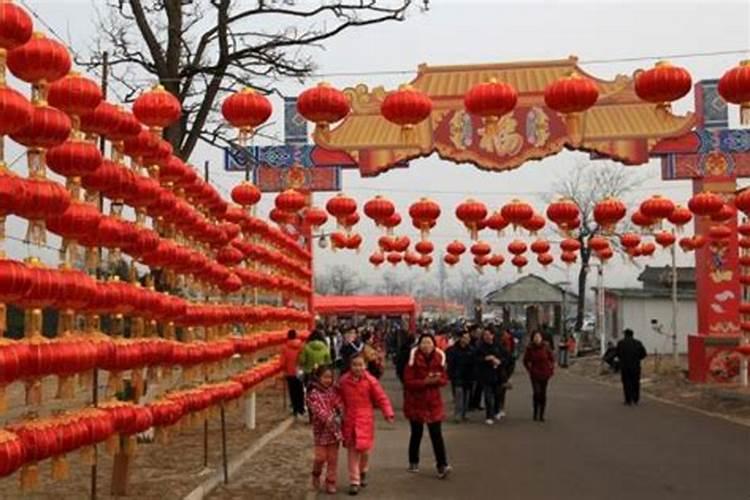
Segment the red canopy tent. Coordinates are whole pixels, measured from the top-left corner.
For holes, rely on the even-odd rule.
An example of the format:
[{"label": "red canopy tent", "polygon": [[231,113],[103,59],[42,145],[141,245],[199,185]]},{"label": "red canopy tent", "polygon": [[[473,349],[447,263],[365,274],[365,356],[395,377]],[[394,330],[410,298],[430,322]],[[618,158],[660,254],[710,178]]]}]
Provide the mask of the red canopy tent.
[{"label": "red canopy tent", "polygon": [[412,296],[327,296],[315,295],[313,306],[316,315],[396,315],[409,314],[409,327],[411,331],[416,331],[416,317],[418,313],[418,305]]}]

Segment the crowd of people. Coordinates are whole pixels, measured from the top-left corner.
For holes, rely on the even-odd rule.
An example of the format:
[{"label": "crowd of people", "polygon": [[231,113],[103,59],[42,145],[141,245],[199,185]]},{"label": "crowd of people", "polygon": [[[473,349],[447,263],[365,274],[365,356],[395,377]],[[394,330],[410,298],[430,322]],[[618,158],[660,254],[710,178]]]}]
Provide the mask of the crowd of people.
[{"label": "crowd of people", "polygon": [[[544,423],[547,406],[547,388],[556,368],[552,337],[539,330],[527,339],[497,325],[468,325],[452,330],[449,335],[426,324],[413,333],[399,327],[383,328],[351,325],[344,328],[319,328],[312,333],[304,345],[291,330],[281,357],[294,416],[299,419],[307,412],[314,439],[313,488],[335,494],[339,447],[346,447],[349,481],[349,495],[357,495],[367,484],[369,454],[375,442],[374,410],[379,409],[387,421],[393,422],[395,418],[393,407],[379,380],[384,373],[387,358],[392,358],[396,373],[403,387],[403,410],[410,429],[407,455],[409,472],[419,473],[420,449],[425,426],[431,442],[438,478],[446,478],[451,471],[441,425],[446,417],[441,389],[450,384],[453,400],[453,418],[456,423],[468,421],[470,412],[483,411],[486,425],[493,425],[506,417],[506,392],[512,388],[511,378],[519,358],[528,374],[532,390],[532,419]],[[615,355],[622,371],[626,404],[637,404],[640,374],[637,368],[646,353],[642,346],[627,329],[624,340],[618,344]],[[565,367],[576,347],[572,337],[565,337],[558,344],[558,362]]]}]

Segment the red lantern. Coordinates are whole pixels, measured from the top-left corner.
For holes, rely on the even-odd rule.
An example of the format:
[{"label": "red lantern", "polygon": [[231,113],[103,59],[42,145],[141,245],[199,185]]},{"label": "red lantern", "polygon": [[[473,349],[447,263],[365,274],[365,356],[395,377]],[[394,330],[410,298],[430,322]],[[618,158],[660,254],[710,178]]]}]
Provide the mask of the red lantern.
[{"label": "red lantern", "polygon": [[353,250],[358,250],[361,245],[363,240],[361,235],[355,233],[351,235],[347,238],[346,248]]},{"label": "red lantern", "polygon": [[51,84],[48,91],[47,100],[50,105],[59,109],[72,116],[79,116],[93,111],[103,101],[103,95],[101,89],[98,84],[88,78],[75,73],[71,73]]},{"label": "red lantern", "polygon": [[580,215],[580,211],[577,205],[572,199],[562,198],[554,202],[550,203],[546,211],[547,218],[556,224],[562,227],[568,225],[577,219]]},{"label": "red lantern", "polygon": [[0,5],[0,48],[8,50],[13,49],[28,42],[32,35],[33,27],[33,23],[31,18],[25,10],[11,2],[2,2]]},{"label": "red lantern", "polygon": [[542,253],[544,254],[539,254],[537,257],[537,262],[541,265],[546,268],[548,266],[554,261],[554,259],[552,255],[548,253]]},{"label": "red lantern", "polygon": [[359,214],[356,211],[343,219],[340,223],[342,227],[349,231],[359,222],[360,218]]},{"label": "red lantern", "polygon": [[395,207],[391,201],[378,194],[377,196],[365,203],[363,209],[365,215],[374,221],[376,225],[381,225],[383,221],[395,213]]},{"label": "red lantern", "polygon": [[402,262],[403,258],[401,254],[396,252],[392,252],[387,255],[387,259],[389,263],[395,266],[401,262]]},{"label": "red lantern", "polygon": [[430,254],[434,251],[434,246],[431,242],[426,240],[423,240],[415,244],[415,250],[420,254],[425,255]]},{"label": "red lantern", "polygon": [[692,212],[687,208],[681,205],[676,205],[672,213],[668,217],[669,222],[676,226],[677,228],[681,228],[692,220]]},{"label": "red lantern", "polygon": [[750,189],[744,189],[735,196],[734,205],[737,209],[741,211],[746,215],[750,215]]},{"label": "red lantern", "polygon": [[496,211],[484,220],[484,224],[485,222],[486,227],[497,232],[499,236],[505,227],[507,227],[508,223],[502,215],[500,211]]},{"label": "red lantern", "polygon": [[626,215],[626,207],[622,202],[615,198],[610,197],[598,202],[597,203],[594,208],[594,218],[597,223],[605,233],[611,232],[619,221]]},{"label": "red lantern", "polygon": [[232,188],[231,197],[234,202],[246,208],[253,206],[259,202],[261,198],[261,192],[253,183],[246,181]]},{"label": "red lantern", "polygon": [[711,192],[705,191],[696,194],[692,196],[688,203],[688,207],[692,213],[698,216],[710,216],[721,210],[724,205],[722,198],[718,195]]},{"label": "red lantern", "polygon": [[355,200],[341,193],[328,200],[326,204],[326,210],[341,224],[345,218],[355,212],[357,208],[357,204]]},{"label": "red lantern", "polygon": [[269,214],[269,219],[279,225],[285,225],[294,223],[295,216],[293,213],[282,211],[277,208],[273,208]]},{"label": "red lantern", "polygon": [[306,197],[300,192],[295,189],[287,189],[276,196],[275,203],[276,208],[282,211],[290,213],[296,213],[306,206]]},{"label": "red lantern", "polygon": [[694,250],[693,240],[692,237],[684,237],[679,240],[679,245],[681,249],[685,252],[688,252]]},{"label": "red lantern", "polygon": [[381,222],[382,225],[386,228],[388,233],[392,234],[394,228],[401,224],[401,217],[399,213],[395,213]]},{"label": "red lantern", "polygon": [[455,240],[447,245],[446,249],[447,253],[453,255],[458,256],[462,255],[466,251],[466,247],[460,242]]},{"label": "red lantern", "polygon": [[393,251],[394,247],[394,241],[395,243],[394,237],[385,235],[387,236],[381,236],[378,241],[378,245],[380,249],[384,252],[389,252]]},{"label": "red lantern", "polygon": [[581,243],[576,239],[570,238],[565,238],[560,244],[560,248],[565,252],[571,253],[575,253],[579,251],[581,247]]},{"label": "red lantern", "polygon": [[49,168],[55,172],[66,177],[79,177],[90,174],[98,168],[102,163],[102,155],[95,143],[84,140],[73,138],[58,146],[53,147],[46,152],[46,161]]},{"label": "red lantern", "polygon": [[310,227],[317,229],[326,223],[328,219],[327,213],[323,210],[319,208],[315,207],[309,207],[304,211],[303,218],[304,222]]},{"label": "red lantern", "polygon": [[536,235],[540,230],[544,228],[546,221],[544,217],[538,214],[534,214],[532,217],[521,225],[532,235]]},{"label": "red lantern", "polygon": [[636,247],[640,244],[641,240],[640,234],[632,233],[626,233],[620,236],[620,242],[623,248],[627,249],[631,249]]},{"label": "red lantern", "polygon": [[63,77],[70,71],[72,62],[68,51],[63,44],[45,37],[42,33],[34,33],[28,42],[11,50],[7,54],[7,67],[17,78],[30,83],[51,83]]},{"label": "red lantern", "polygon": [[561,254],[560,258],[562,262],[569,266],[577,262],[577,253],[572,251],[563,251]]},{"label": "red lantern", "polygon": [[609,241],[605,238],[601,236],[591,236],[588,241],[588,247],[597,254],[605,249],[610,248]]},{"label": "red lantern", "polygon": [[422,255],[419,259],[417,264],[421,267],[427,269],[431,265],[433,261],[433,257],[430,255]]},{"label": "red lantern", "polygon": [[509,243],[507,248],[508,252],[514,255],[521,255],[527,251],[527,245],[523,241],[515,240]]},{"label": "red lantern", "polygon": [[653,195],[652,197],[642,202],[639,209],[641,213],[647,217],[657,222],[669,217],[675,209],[675,204],[670,200],[659,195]]},{"label": "red lantern", "polygon": [[429,230],[439,217],[441,213],[440,206],[435,202],[427,198],[421,198],[420,200],[412,204],[409,208],[409,214],[413,221],[414,225],[420,229],[423,238],[427,236]]},{"label": "red lantern", "polygon": [[505,260],[504,256],[501,254],[493,254],[489,259],[488,264],[493,267],[494,267],[499,270],[500,267],[504,264]]},{"label": "red lantern", "polygon": [[489,82],[476,84],[464,95],[464,106],[467,112],[480,117],[491,123],[496,122],[504,115],[510,112],[515,108],[518,96],[514,87],[507,83],[490,80]]},{"label": "red lantern", "polygon": [[371,254],[369,258],[369,262],[374,266],[377,267],[381,265],[385,262],[385,258],[382,253],[378,252],[374,252],[376,253]]},{"label": "red lantern", "polygon": [[429,117],[432,111],[432,100],[424,93],[408,85],[404,85],[399,90],[388,94],[382,103],[380,111],[383,117],[388,121],[399,126],[404,130],[409,130]]},{"label": "red lantern", "polygon": [[656,249],[656,247],[654,243],[649,241],[650,242],[645,242],[640,245],[640,249],[641,255],[646,256],[652,256]]},{"label": "red lantern", "polygon": [[660,231],[654,235],[655,242],[664,248],[667,248],[674,244],[676,238],[674,234],[670,232],[666,231]]},{"label": "red lantern", "polygon": [[695,249],[699,249],[706,245],[707,240],[705,236],[701,235],[694,235],[692,239],[693,246]]},{"label": "red lantern", "polygon": [[523,268],[528,264],[528,259],[523,255],[515,255],[511,260],[512,265],[516,267],[517,268],[519,273],[522,272]]},{"label": "red lantern", "polygon": [[485,255],[478,255],[474,256],[473,261],[476,267],[480,268],[480,269],[489,264],[489,257]]},{"label": "red lantern", "polygon": [[644,231],[648,229],[655,224],[655,221],[646,216],[639,210],[631,214],[631,222],[636,226],[640,227]]},{"label": "red lantern", "polygon": [[549,242],[543,239],[538,239],[531,244],[530,248],[532,252],[538,255],[548,253],[550,249],[550,245]]},{"label": "red lantern", "polygon": [[410,244],[410,239],[406,236],[401,236],[394,239],[393,246],[393,251],[398,252],[405,252],[408,248]]},{"label": "red lantern", "polygon": [[597,258],[602,262],[606,262],[610,260],[614,255],[612,248],[608,247],[606,247],[596,253]]},{"label": "red lantern", "polygon": [[726,222],[736,217],[736,209],[728,204],[724,204],[721,209],[717,212],[711,215],[710,218],[713,222]]},{"label": "red lantern", "polygon": [[331,245],[334,250],[339,249],[344,249],[347,247],[348,239],[347,235],[343,233],[339,232],[335,232],[330,235]]},{"label": "red lantern", "polygon": [[580,144],[582,137],[582,121],[580,115],[595,105],[598,99],[599,93],[596,83],[589,78],[573,73],[572,75],[560,78],[547,86],[544,91],[544,99],[547,107],[564,115],[569,135],[574,145]]},{"label": "red lantern", "polygon": [[32,112],[30,119],[24,127],[11,134],[13,140],[29,148],[50,148],[63,143],[69,137],[71,129],[71,121],[67,115],[58,109],[44,105],[39,106],[34,106]]},{"label": "red lantern", "polygon": [[234,93],[223,101],[221,110],[225,119],[234,127],[240,129],[240,138],[243,139],[248,135],[252,134],[254,129],[266,122],[270,117],[272,113],[272,107],[270,101],[264,96],[257,93],[251,88],[246,88],[241,91]]},{"label": "red lantern", "polygon": [[404,252],[403,261],[410,267],[414,265],[418,265],[420,261],[421,257],[422,256],[418,254],[410,251]]},{"label": "red lantern", "polygon": [[[27,126],[31,119],[34,110],[28,100],[20,93],[6,86],[0,86],[0,135],[9,135],[14,133]],[[8,3],[0,3],[0,16],[2,13],[2,8]]]},{"label": "red lantern", "polygon": [[513,225],[514,229],[525,224],[527,222],[534,216],[533,208],[528,204],[517,199],[513,199],[502,207],[501,212],[503,218]]},{"label": "red lantern", "polygon": [[460,260],[458,256],[454,254],[448,254],[444,255],[443,260],[447,265],[451,267],[457,264]]},{"label": "red lantern", "polygon": [[298,96],[297,103],[297,109],[300,115],[309,121],[313,122],[322,130],[327,130],[330,124],[340,121],[349,113],[350,109],[349,101],[347,97],[344,93],[324,82],[322,82],[315,87],[304,91]]},{"label": "red lantern", "polygon": [[490,245],[483,241],[479,241],[475,243],[470,247],[471,253],[475,256],[486,256],[491,253],[491,249]]},{"label": "red lantern", "polygon": [[709,237],[712,241],[721,243],[728,239],[732,236],[732,231],[730,227],[723,224],[716,224],[711,226],[709,230]]},{"label": "red lantern", "polygon": [[744,125],[750,122],[750,60],[744,60],[737,66],[727,71],[720,79],[718,85],[718,91],[722,98],[729,103],[739,105],[741,122]]},{"label": "red lantern", "polygon": [[749,223],[746,219],[745,221],[737,226],[737,230],[740,235],[745,236],[750,236],[750,221]]},{"label": "red lantern", "polygon": [[669,109],[670,103],[684,97],[691,89],[692,83],[690,75],[684,68],[673,66],[665,61],[659,61],[653,68],[636,73],[634,81],[635,91],[639,98],[645,101],[657,104],[660,109]]},{"label": "red lantern", "polygon": [[138,120],[147,126],[153,129],[159,129],[167,127],[179,119],[182,112],[180,101],[171,93],[165,90],[161,85],[157,85],[152,89],[141,94],[135,101],[133,107],[133,113]]},{"label": "red lantern", "polygon": [[476,240],[478,236],[478,232],[479,224],[487,217],[487,209],[484,203],[470,199],[468,199],[457,206],[455,213],[456,217],[469,229],[472,240]]}]

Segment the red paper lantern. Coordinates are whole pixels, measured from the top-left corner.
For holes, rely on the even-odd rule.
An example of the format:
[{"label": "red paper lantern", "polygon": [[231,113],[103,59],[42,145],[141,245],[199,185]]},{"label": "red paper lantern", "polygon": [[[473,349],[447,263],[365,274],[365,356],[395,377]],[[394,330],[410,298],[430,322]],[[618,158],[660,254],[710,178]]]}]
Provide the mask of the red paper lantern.
[{"label": "red paper lantern", "polygon": [[18,215],[29,220],[36,221],[45,219],[63,213],[67,208],[71,201],[70,194],[58,183],[42,179],[33,178],[24,180],[26,196],[22,203],[16,207],[15,212]]},{"label": "red paper lantern", "polygon": [[726,222],[736,218],[736,209],[728,204],[724,204],[721,209],[717,212],[711,215],[710,218],[713,222]]},{"label": "red paper lantern", "polygon": [[314,207],[309,207],[304,211],[303,218],[304,221],[308,226],[316,229],[323,225],[327,222],[328,218],[327,213],[323,210],[319,208],[312,206]]},{"label": "red paper lantern", "polygon": [[468,113],[493,121],[497,121],[504,115],[510,112],[515,108],[518,96],[516,89],[511,85],[503,82],[491,81],[474,85],[464,96],[464,107]]},{"label": "red paper lantern", "polygon": [[299,95],[297,101],[297,109],[300,115],[307,120],[315,123],[318,128],[327,129],[330,124],[340,121],[349,113],[350,109],[349,101],[347,97],[344,93],[324,82],[320,82],[316,87],[306,90]]},{"label": "red paper lantern", "polygon": [[595,104],[599,96],[599,92],[595,82],[588,78],[574,73],[572,75],[560,78],[550,84],[545,88],[544,95],[545,104],[551,109],[563,114],[580,113],[589,109]]},{"label": "red paper lantern", "polygon": [[722,224],[715,224],[710,227],[709,232],[709,238],[715,242],[720,242],[724,241],[728,239],[732,236],[732,231],[730,227],[726,225]]},{"label": "red paper lantern", "polygon": [[394,239],[393,244],[393,251],[398,252],[405,252],[408,248],[410,244],[410,239],[406,236],[401,236]]},{"label": "red paper lantern", "polygon": [[541,265],[546,268],[548,266],[554,261],[554,259],[552,255],[548,253],[543,253],[545,254],[539,254],[537,257],[537,262]]},{"label": "red paper lantern", "polygon": [[[12,134],[28,126],[34,110],[28,100],[20,93],[6,86],[0,86],[0,135],[7,135]],[[0,3],[0,16],[2,13],[2,8],[8,3]]]},{"label": "red paper lantern", "polygon": [[581,243],[577,239],[571,238],[567,238],[562,240],[560,244],[560,248],[565,252],[574,253],[579,251],[581,247]]},{"label": "red paper lantern", "polygon": [[560,258],[562,262],[569,266],[577,262],[577,253],[572,251],[563,251],[561,254]]},{"label": "red paper lantern", "polygon": [[11,134],[13,140],[29,148],[50,148],[63,143],[69,136],[71,129],[71,120],[66,114],[55,108],[44,105],[39,106],[34,106],[29,120],[24,127]]},{"label": "red paper lantern", "polygon": [[7,52],[7,67],[17,78],[30,83],[51,83],[63,77],[70,71],[72,62],[68,51],[63,44],[45,37],[42,33],[34,33],[29,41]]},{"label": "red paper lantern", "polygon": [[655,224],[655,221],[650,218],[646,216],[639,210],[638,210],[631,215],[631,221],[634,225],[639,227],[643,230],[646,230]]},{"label": "red paper lantern", "polygon": [[275,203],[276,208],[282,211],[290,213],[296,213],[306,206],[306,197],[300,192],[295,189],[287,189],[276,196]]},{"label": "red paper lantern", "polygon": [[696,194],[692,196],[688,203],[688,207],[692,213],[698,216],[710,216],[720,211],[724,204],[722,198],[718,195],[711,192],[705,191]]},{"label": "red paper lantern", "polygon": [[536,254],[544,254],[548,253],[550,249],[550,245],[548,241],[543,239],[538,239],[532,243],[530,247],[531,251]]},{"label": "red paper lantern", "polygon": [[502,207],[501,211],[502,217],[516,228],[523,225],[531,219],[534,215],[533,209],[529,204],[517,199],[513,199]]},{"label": "red paper lantern", "polygon": [[358,250],[361,245],[363,240],[361,235],[355,233],[351,235],[347,238],[346,247],[352,250]]},{"label": "red paper lantern", "polygon": [[491,249],[490,245],[483,241],[479,241],[473,244],[472,244],[470,248],[470,252],[475,256],[486,256],[491,253]]},{"label": "red paper lantern", "polygon": [[478,236],[479,225],[487,217],[487,209],[484,203],[472,199],[468,199],[457,206],[455,213],[456,217],[468,228],[472,239],[476,240]]},{"label": "red paper lantern", "polygon": [[118,107],[103,100],[92,110],[81,115],[80,118],[80,127],[82,131],[101,136],[107,137],[116,132],[123,122],[124,115]]},{"label": "red paper lantern", "polygon": [[675,209],[675,204],[670,200],[659,195],[654,195],[640,204],[640,212],[647,217],[657,222],[669,217]]},{"label": "red paper lantern", "polygon": [[382,225],[390,232],[401,223],[401,215],[396,212],[389,217],[382,221]]},{"label": "red paper lantern", "polygon": [[531,218],[524,222],[522,225],[531,235],[537,234],[546,225],[546,221],[544,217],[538,214],[534,214]]},{"label": "red paper lantern", "polygon": [[569,224],[576,220],[580,216],[580,211],[577,205],[572,199],[562,198],[553,202],[547,207],[546,214],[547,218],[559,226],[564,226]]},{"label": "red paper lantern", "polygon": [[402,254],[394,252],[392,252],[387,255],[387,259],[389,263],[395,266],[396,265],[400,263],[403,259]]},{"label": "red paper lantern", "polygon": [[447,245],[446,250],[448,254],[458,256],[462,255],[466,251],[466,247],[460,242],[455,240]]},{"label": "red paper lantern", "polygon": [[180,101],[171,93],[165,90],[160,84],[151,89],[141,94],[135,101],[132,108],[135,116],[142,123],[149,127],[158,129],[167,127],[179,119],[182,112]]},{"label": "red paper lantern", "polygon": [[685,252],[688,252],[694,250],[693,240],[692,237],[684,237],[679,240],[679,245],[681,249]]},{"label": "red paper lantern", "polygon": [[66,177],[79,177],[90,174],[96,170],[102,163],[102,156],[97,145],[91,142],[84,140],[72,138],[57,146],[50,148],[46,153],[46,161],[49,168],[55,172]]},{"label": "red paper lantern", "polygon": [[[694,235],[692,239],[693,246],[695,249],[699,249],[706,245],[707,240],[705,236],[701,235]],[[741,244],[741,239],[740,242]]]},{"label": "red paper lantern", "polygon": [[676,227],[681,228],[692,220],[692,212],[687,208],[681,205],[676,205],[672,213],[668,217],[669,222],[676,226]]},{"label": "red paper lantern", "polygon": [[333,249],[343,249],[347,247],[348,239],[347,235],[343,233],[339,232],[335,232],[330,235],[331,244]]},{"label": "red paper lantern", "polygon": [[398,91],[393,92],[386,96],[381,105],[381,114],[387,121],[400,126],[406,130],[412,128],[429,117],[432,111],[432,100],[424,93],[408,85],[402,86]]},{"label": "red paper lantern", "polygon": [[588,247],[593,251],[597,253],[602,251],[605,249],[610,248],[609,241],[605,238],[601,236],[591,236],[588,241]]},{"label": "red paper lantern", "polygon": [[373,199],[369,200],[364,204],[363,209],[365,215],[374,221],[377,225],[381,225],[382,221],[391,216],[395,211],[395,206],[390,200],[380,195],[376,195]]},{"label": "red paper lantern", "polygon": [[514,240],[510,243],[509,243],[507,248],[508,252],[514,255],[521,255],[527,251],[527,244],[520,240]]},{"label": "red paper lantern", "polygon": [[489,257],[485,255],[476,255],[473,259],[474,265],[479,268],[483,268],[485,266],[489,264]]},{"label": "red paper lantern", "polygon": [[420,254],[424,255],[431,254],[434,250],[434,246],[431,242],[426,240],[423,240],[416,243],[414,249]]},{"label": "red paper lantern", "polygon": [[101,89],[97,83],[88,78],[75,73],[71,73],[51,84],[48,91],[47,100],[50,105],[59,109],[72,116],[80,116],[96,109],[103,99],[103,95]]},{"label": "red paper lantern", "polygon": [[750,223],[746,219],[743,223],[739,224],[738,223],[737,229],[738,233],[743,236],[750,236]]},{"label": "red paper lantern", "polygon": [[13,49],[28,42],[32,36],[33,26],[32,20],[28,13],[22,8],[11,2],[2,2],[0,5],[0,48],[8,50]]},{"label": "red paper lantern", "polygon": [[665,61],[659,61],[653,68],[643,71],[636,72],[634,84],[635,91],[639,98],[645,101],[657,104],[661,107],[668,107],[670,103],[679,99],[687,94],[691,89],[692,83],[690,75],[684,68],[672,65]]},{"label": "red paper lantern", "polygon": [[403,260],[407,265],[408,266],[418,265],[420,261],[421,257],[420,255],[414,252],[408,251],[406,252],[405,252],[403,256]]},{"label": "red paper lantern", "polygon": [[738,65],[724,73],[720,79],[718,85],[718,91],[722,98],[729,103],[739,105],[740,109],[741,124],[747,124],[750,120],[748,110],[750,110],[750,60],[743,60]]},{"label": "red paper lantern", "polygon": [[325,210],[340,222],[345,218],[355,212],[357,208],[357,202],[352,198],[347,196],[342,193],[340,193],[327,201]]},{"label": "red paper lantern", "polygon": [[234,187],[231,192],[231,197],[234,202],[241,206],[245,207],[245,208],[253,206],[259,202],[261,198],[261,191],[252,182],[246,181]]},{"label": "red paper lantern", "polygon": [[505,260],[504,256],[501,254],[493,254],[489,259],[488,263],[489,265],[498,269],[504,264]]},{"label": "red paper lantern", "polygon": [[606,232],[611,232],[619,221],[626,215],[626,207],[622,202],[615,198],[610,197],[598,202],[597,203],[594,208],[594,218],[598,225]]},{"label": "red paper lantern", "polygon": [[487,228],[496,231],[499,235],[508,224],[508,223],[502,215],[500,211],[495,211],[490,216],[486,218],[484,222]]},{"label": "red paper lantern", "polygon": [[654,235],[655,242],[664,248],[667,248],[674,244],[676,238],[674,234],[668,231],[660,231]]},{"label": "red paper lantern", "polygon": [[641,240],[640,235],[633,233],[625,233],[620,236],[620,242],[623,248],[627,249],[631,249],[636,247],[640,244]]},{"label": "red paper lantern", "polygon": [[656,249],[656,247],[654,243],[649,241],[650,242],[643,242],[640,246],[641,255],[646,256],[652,256]]},{"label": "red paper lantern", "polygon": [[515,255],[511,260],[512,265],[516,267],[517,268],[519,273],[522,272],[523,268],[528,264],[528,259],[523,255]]},{"label": "red paper lantern", "polygon": [[0,302],[6,303],[15,301],[25,296],[32,285],[32,274],[27,266],[20,262],[4,258],[0,260]]},{"label": "red paper lantern", "polygon": [[420,267],[427,269],[433,262],[433,257],[430,255],[422,255],[419,259],[417,263]]},{"label": "red paper lantern", "polygon": [[384,252],[388,252],[393,251],[394,245],[394,238],[390,236],[384,235],[386,236],[381,236],[378,240],[378,245],[380,249]]},{"label": "red paper lantern", "polygon": [[750,189],[744,189],[735,196],[734,202],[734,206],[739,210],[743,212],[746,216],[750,214]]},{"label": "red paper lantern", "polygon": [[447,265],[451,267],[457,264],[460,260],[460,259],[457,255],[448,253],[448,254],[444,255],[443,260]]},{"label": "red paper lantern", "polygon": [[385,258],[382,253],[378,252],[374,252],[376,253],[371,254],[369,258],[369,262],[374,266],[377,267],[381,265],[385,262]]},{"label": "red paper lantern", "polygon": [[225,119],[234,127],[240,129],[241,135],[251,134],[253,130],[267,121],[270,117],[272,113],[272,107],[270,101],[264,96],[256,92],[250,88],[246,88],[241,91],[234,93],[222,102],[222,113]]}]

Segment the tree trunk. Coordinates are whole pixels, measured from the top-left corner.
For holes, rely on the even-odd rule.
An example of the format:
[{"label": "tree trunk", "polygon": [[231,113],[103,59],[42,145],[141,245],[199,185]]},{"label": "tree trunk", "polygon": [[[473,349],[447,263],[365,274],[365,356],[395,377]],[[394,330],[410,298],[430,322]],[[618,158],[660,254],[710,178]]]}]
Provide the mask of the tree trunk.
[{"label": "tree trunk", "polygon": [[577,305],[575,327],[575,331],[579,331],[582,329],[585,310],[587,277],[588,275],[588,265],[590,258],[591,252],[588,247],[582,247],[580,252],[581,256],[581,265],[578,277],[578,290]]}]

